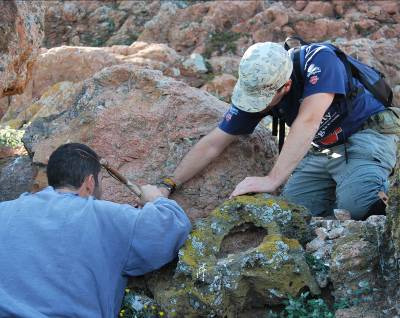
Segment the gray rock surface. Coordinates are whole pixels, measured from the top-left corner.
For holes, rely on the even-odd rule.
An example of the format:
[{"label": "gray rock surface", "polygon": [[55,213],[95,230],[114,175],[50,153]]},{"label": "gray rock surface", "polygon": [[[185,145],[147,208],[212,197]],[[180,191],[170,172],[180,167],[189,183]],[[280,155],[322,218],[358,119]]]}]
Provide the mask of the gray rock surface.
[{"label": "gray rock surface", "polygon": [[31,159],[27,156],[22,156],[18,157],[15,157],[3,159],[0,159],[0,201],[12,200],[17,198],[21,193],[30,191],[33,184],[33,179],[35,174],[35,170],[31,162]]}]

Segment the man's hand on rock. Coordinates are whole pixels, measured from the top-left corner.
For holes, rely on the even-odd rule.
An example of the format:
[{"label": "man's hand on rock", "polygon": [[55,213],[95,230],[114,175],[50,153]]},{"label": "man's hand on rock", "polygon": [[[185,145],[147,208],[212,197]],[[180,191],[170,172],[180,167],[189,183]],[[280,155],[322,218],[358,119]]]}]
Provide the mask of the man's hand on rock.
[{"label": "man's hand on rock", "polygon": [[230,198],[244,194],[249,193],[261,193],[266,192],[268,193],[276,191],[279,186],[271,177],[268,176],[264,177],[247,177],[236,186],[235,190],[231,193]]},{"label": "man's hand on rock", "polygon": [[158,187],[158,188],[163,195],[164,197],[168,198],[170,194],[170,192],[167,188],[163,187]]},{"label": "man's hand on rock", "polygon": [[160,197],[167,197],[157,186],[151,185],[144,185],[140,187],[142,192],[140,203],[142,205],[146,204],[147,202],[151,202],[155,200]]}]

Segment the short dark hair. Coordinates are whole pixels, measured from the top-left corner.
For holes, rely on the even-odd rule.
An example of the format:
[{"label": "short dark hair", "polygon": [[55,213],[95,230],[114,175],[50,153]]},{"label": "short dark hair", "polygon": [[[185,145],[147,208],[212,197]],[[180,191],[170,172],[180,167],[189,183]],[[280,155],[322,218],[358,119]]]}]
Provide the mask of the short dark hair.
[{"label": "short dark hair", "polygon": [[86,177],[92,174],[94,177],[96,187],[98,184],[98,175],[101,169],[101,166],[99,160],[99,156],[89,147],[83,144],[77,143],[70,143],[59,146],[50,156],[47,167],[47,172],[48,184],[54,188],[71,187],[78,189],[83,183]]}]

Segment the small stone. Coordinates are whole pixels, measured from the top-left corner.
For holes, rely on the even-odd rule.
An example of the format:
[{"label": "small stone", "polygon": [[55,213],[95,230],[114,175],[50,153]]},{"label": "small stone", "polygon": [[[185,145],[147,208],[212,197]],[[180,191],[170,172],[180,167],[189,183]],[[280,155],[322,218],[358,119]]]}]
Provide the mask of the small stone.
[{"label": "small stone", "polygon": [[333,244],[330,244],[329,241],[325,241],[325,244],[312,254],[317,258],[322,259],[329,259],[331,256],[332,251],[333,247]]},{"label": "small stone", "polygon": [[325,228],[321,227],[319,227],[315,229],[315,233],[319,239],[320,238],[322,240],[326,240],[326,239],[328,236],[328,232]]},{"label": "small stone", "polygon": [[320,288],[326,288],[329,282],[328,277],[329,276],[323,273],[317,273],[315,277],[316,280]]},{"label": "small stone", "polygon": [[228,102],[230,101],[230,97],[237,80],[233,75],[226,74],[222,74],[222,75],[217,76],[211,81],[204,85],[201,89],[205,90],[224,101]]},{"label": "small stone", "polygon": [[315,216],[311,218],[311,223],[320,224],[323,220],[324,222],[324,218],[322,217],[315,217]]},{"label": "small stone", "polygon": [[310,252],[314,252],[316,251],[324,246],[324,241],[318,237],[307,243],[306,248],[307,251]]},{"label": "small stone", "polygon": [[344,209],[334,209],[334,214],[337,220],[342,221],[349,220],[351,219],[351,215],[349,211]]},{"label": "small stone", "polygon": [[78,35],[74,35],[76,36],[72,37],[71,41],[71,45],[72,44],[75,46],[79,46],[80,44],[80,39]]},{"label": "small stone", "polygon": [[208,71],[203,56],[197,53],[192,53],[194,54],[191,54],[189,59],[188,59],[183,62],[183,66],[187,69],[194,71],[196,73],[205,73]]},{"label": "small stone", "polygon": [[341,225],[339,220],[327,220],[325,219],[320,226],[325,228],[329,231],[333,229],[341,226]]},{"label": "small stone", "polygon": [[386,216],[384,215],[371,215],[371,216],[367,218],[366,222],[372,224],[370,225],[378,226],[382,226],[384,225],[386,220]]},{"label": "small stone", "polygon": [[332,229],[328,234],[328,238],[332,240],[333,239],[340,237],[343,233],[344,232],[344,228],[342,227],[337,227],[339,228]]},{"label": "small stone", "polygon": [[346,228],[352,229],[353,227],[357,227],[360,226],[356,223],[361,221],[357,221],[349,219],[350,220],[346,220],[342,221],[342,225]]}]

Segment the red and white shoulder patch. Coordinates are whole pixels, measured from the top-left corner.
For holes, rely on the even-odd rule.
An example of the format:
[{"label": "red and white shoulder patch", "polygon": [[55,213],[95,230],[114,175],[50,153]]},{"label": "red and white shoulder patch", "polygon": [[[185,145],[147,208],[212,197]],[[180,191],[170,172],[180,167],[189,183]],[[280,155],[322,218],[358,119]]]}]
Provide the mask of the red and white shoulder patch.
[{"label": "red and white shoulder patch", "polygon": [[317,75],[315,75],[311,77],[309,81],[310,84],[314,85],[318,82],[319,78]]}]

